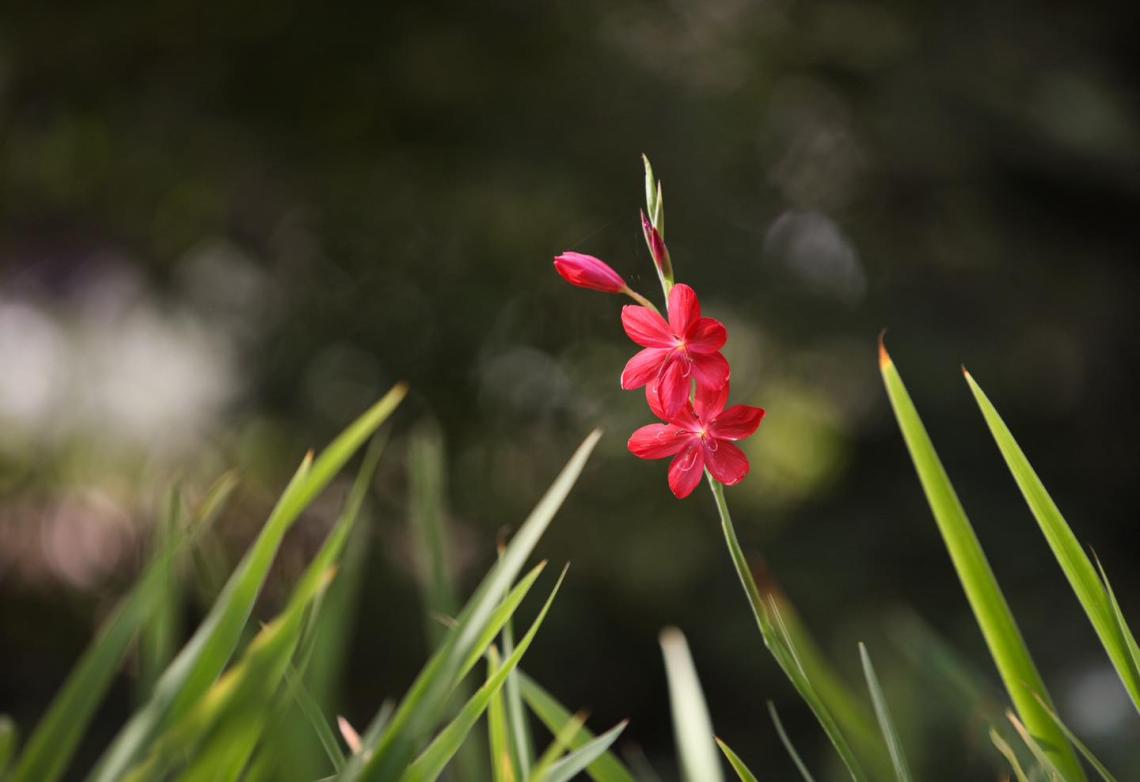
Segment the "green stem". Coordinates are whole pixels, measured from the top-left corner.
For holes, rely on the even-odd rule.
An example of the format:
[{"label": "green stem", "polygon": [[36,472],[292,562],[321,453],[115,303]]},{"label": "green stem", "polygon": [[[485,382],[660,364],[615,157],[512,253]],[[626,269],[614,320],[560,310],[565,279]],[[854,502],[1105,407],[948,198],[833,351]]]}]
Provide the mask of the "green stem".
[{"label": "green stem", "polygon": [[630,288],[626,287],[623,292],[632,299],[642,306],[647,308],[656,313],[660,314],[659,310],[649,299]]},{"label": "green stem", "polygon": [[767,637],[770,618],[747,561],[739,543],[725,498],[723,485],[706,471],[706,476],[720,516],[722,529],[730,555],[755,617],[762,633]]}]

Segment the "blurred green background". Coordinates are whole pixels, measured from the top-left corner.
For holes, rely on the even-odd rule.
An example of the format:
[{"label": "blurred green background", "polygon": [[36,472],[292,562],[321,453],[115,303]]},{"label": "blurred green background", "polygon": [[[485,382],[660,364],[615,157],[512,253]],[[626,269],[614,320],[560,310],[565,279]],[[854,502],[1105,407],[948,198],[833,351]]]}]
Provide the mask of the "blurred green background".
[{"label": "blurred green background", "polygon": [[[734,398],[769,409],[761,434],[747,444],[754,473],[728,495],[749,554],[783,587],[832,660],[859,685],[856,641],[868,642],[921,778],[994,778],[983,730],[952,710],[898,646],[898,617],[916,613],[992,680],[991,666],[911,469],[878,379],[874,338],[882,328],[1066,719],[1122,777],[1140,773],[1137,718],[1009,477],[957,370],[964,361],[994,399],[1077,532],[1103,559],[1126,611],[1140,611],[1135,524],[1139,314],[1140,113],[1135,86],[1137,7],[1128,4],[829,2],[702,0],[649,2],[207,3],[5,3],[0,15],[0,707],[31,724],[141,560],[165,490],[178,480],[192,496],[227,466],[241,469],[244,487],[192,577],[203,597],[248,540],[306,447],[319,446],[398,378],[413,386],[379,476],[366,573],[339,711],[362,722],[405,685],[426,654],[408,534],[407,432],[419,420],[435,421],[447,445],[452,556],[460,583],[470,585],[494,557],[496,535],[520,521],[581,437],[596,424],[608,434],[540,551],[574,566],[526,667],[567,705],[588,707],[598,727],[633,718],[623,741],[668,780],[676,777],[658,630],[675,624],[687,632],[718,732],[756,769],[782,779],[792,774],[762,704],[771,698],[816,769],[831,763],[822,735],[764,649],[723,547],[711,499],[702,492],[680,503],[667,492],[663,464],[640,462],[625,452],[625,437],[648,418],[641,395],[620,392],[616,377],[633,348],[619,328],[618,300],[566,287],[551,270],[551,256],[567,248],[602,256],[647,295],[657,287],[638,228],[644,151],[664,183],[669,245],[678,274],[729,327]],[[337,509],[331,500],[302,524],[279,563],[279,585],[295,576]],[[128,710],[135,671],[126,670],[86,752],[89,760]]]}]

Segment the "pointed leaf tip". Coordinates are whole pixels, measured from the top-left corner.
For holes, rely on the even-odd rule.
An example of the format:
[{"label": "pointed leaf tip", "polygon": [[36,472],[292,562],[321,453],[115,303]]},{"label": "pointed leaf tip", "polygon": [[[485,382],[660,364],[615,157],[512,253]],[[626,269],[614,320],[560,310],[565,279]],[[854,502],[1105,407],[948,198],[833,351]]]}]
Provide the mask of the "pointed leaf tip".
[{"label": "pointed leaf tip", "polygon": [[883,329],[880,333],[878,340],[880,369],[884,369],[892,363],[885,346],[885,341],[886,329]]}]

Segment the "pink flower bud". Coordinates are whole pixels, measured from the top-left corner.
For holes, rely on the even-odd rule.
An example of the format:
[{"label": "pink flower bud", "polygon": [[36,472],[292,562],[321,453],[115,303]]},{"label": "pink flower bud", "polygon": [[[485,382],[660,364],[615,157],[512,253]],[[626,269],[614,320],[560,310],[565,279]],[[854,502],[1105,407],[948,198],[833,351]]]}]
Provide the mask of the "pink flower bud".
[{"label": "pink flower bud", "polygon": [[565,280],[575,286],[607,293],[623,293],[629,288],[623,278],[607,264],[598,258],[589,255],[568,251],[554,258],[555,269]]},{"label": "pink flower bud", "polygon": [[663,277],[671,282],[673,278],[673,272],[669,253],[660,232],[649,220],[644,211],[641,211],[641,218],[644,236],[652,257]]}]

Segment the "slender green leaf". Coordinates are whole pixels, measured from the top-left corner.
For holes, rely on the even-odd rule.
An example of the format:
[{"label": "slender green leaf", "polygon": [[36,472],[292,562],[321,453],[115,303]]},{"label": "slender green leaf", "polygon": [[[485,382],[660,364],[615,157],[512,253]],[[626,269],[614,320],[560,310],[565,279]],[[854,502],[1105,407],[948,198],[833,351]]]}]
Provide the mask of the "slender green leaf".
[{"label": "slender green leaf", "polygon": [[554,734],[553,739],[548,747],[535,763],[527,782],[544,782],[545,778],[551,767],[570,747],[569,741],[583,728],[586,718],[585,713],[580,713],[573,716],[560,728]]},{"label": "slender green leaf", "polygon": [[[557,731],[572,719],[570,712],[537,683],[520,671],[519,676],[520,688],[523,699],[543,724],[552,732]],[[634,777],[611,752],[606,751],[587,766],[586,773],[596,782],[634,782]],[[584,726],[566,738],[567,745],[575,750],[584,748],[596,737]]]},{"label": "slender green leaf", "polygon": [[[388,726],[366,761],[354,757],[342,772],[344,780],[364,779],[385,782],[396,779],[423,740],[435,726],[448,697],[462,676],[464,661],[477,659],[493,637],[486,638],[492,620],[499,615],[502,599],[576,481],[601,435],[596,429],[583,442],[511,541],[497,563],[484,579],[459,615],[443,644],[419,676],[401,703]],[[492,632],[497,633],[501,627],[494,627]]]},{"label": "slender green leaf", "polygon": [[1092,752],[1067,726],[1053,710],[1043,703],[1043,706],[1057,725],[1088,763],[1093,766],[1102,779],[1106,782],[1116,782],[1115,778],[1107,768]]},{"label": "slender green leaf", "polygon": [[[513,765],[518,770],[520,779],[529,779],[531,775],[531,768],[533,753],[533,746],[525,715],[525,709],[520,692],[518,678],[519,673],[517,669],[509,675],[503,692],[510,737],[509,743]],[[503,625],[501,638],[505,655],[509,656],[514,647],[512,620],[508,619]]]},{"label": "slender green leaf", "polygon": [[285,534],[303,511],[328,484],[348,460],[398,406],[407,391],[402,384],[395,387],[340,435],[315,461],[307,457],[285,490],[258,537],[237,567],[205,619],[156,684],[151,698],[125,725],[98,764],[91,777],[95,782],[116,782],[142,753],[155,735],[187,713],[206,691],[225,667],[240,640],[254,603]]},{"label": "slender green leaf", "polygon": [[865,782],[868,778],[830,709],[815,689],[801,661],[797,658],[794,641],[780,615],[779,608],[775,600],[765,601],[758,588],[739,543],[724,494],[724,487],[705,471],[722,523],[722,530],[729,553],[765,643],[782,669],[816,717],[855,782]]},{"label": "slender green leaf", "polygon": [[[495,782],[515,782],[519,779],[513,759],[513,753],[510,742],[506,711],[506,706],[501,688],[492,694],[487,708],[488,732],[492,776]],[[488,679],[492,679],[501,666],[501,658],[493,645],[488,651]]]},{"label": "slender green leaf", "polygon": [[11,782],[52,782],[63,774],[98,705],[102,700],[131,642],[144,622],[157,610],[165,592],[167,574],[173,560],[213,519],[216,512],[237,483],[232,474],[226,474],[214,484],[196,515],[195,522],[186,533],[172,536],[147,567],[133,588],[120,602],[117,608],[70,674],[30,737],[10,777]]},{"label": "slender green leaf", "polygon": [[1030,782],[1014,750],[1009,744],[996,730],[991,728],[989,735],[992,743],[997,749],[1007,760],[1018,782]]},{"label": "slender green leaf", "polygon": [[865,677],[882,733],[890,754],[896,777],[901,782],[911,782],[912,778],[899,737],[893,723],[886,700],[875,672],[869,655],[864,644],[860,642],[859,649]]},{"label": "slender green leaf", "polygon": [[1108,595],[1093,563],[1085,552],[1010,431],[987,396],[969,373],[964,371],[964,375],[995,441],[1040,528],[1137,709],[1140,709],[1140,671],[1129,649],[1137,644],[1128,626],[1118,622]]},{"label": "slender green leaf", "polygon": [[720,739],[716,737],[716,743],[729,762],[741,782],[758,782],[756,776],[750,771],[746,765],[727,744]]},{"label": "slender green leaf", "polygon": [[1084,782],[1085,776],[1073,749],[1036,700],[1037,693],[1048,703],[1052,702],[980,544],[894,364],[880,342],[880,366],[886,389],[927,499],[971,607],[1008,693],[1022,718],[1031,731],[1046,741],[1051,758],[1073,782]]},{"label": "slender green leaf", "polygon": [[510,657],[503,662],[463,707],[457,717],[445,727],[400,777],[401,782],[429,782],[437,778],[457,751],[494,696],[503,686],[511,670],[515,669],[533,641],[554,600],[566,574],[564,569],[537,617]]},{"label": "slender green leaf", "polygon": [[1007,711],[1006,717],[1032,754],[1040,769],[1053,782],[1065,782],[1066,778],[1055,765],[1045,748],[1041,746],[1038,739],[1032,736],[1020,719],[1011,711]]},{"label": "slender green leaf", "polygon": [[719,757],[715,745],[715,738],[707,706],[685,637],[677,628],[668,628],[661,633],[659,640],[664,659],[668,682],[675,739],[684,778],[690,782],[718,782],[723,779]]},{"label": "slender green leaf", "polygon": [[774,704],[772,701],[768,701],[767,705],[769,713],[781,742],[794,763],[805,782],[814,782],[813,777],[792,743],[784,728]]},{"label": "slender green leaf", "polygon": [[1140,647],[1129,629],[1116,596],[1102,564],[1097,560],[1096,564],[1112,609],[1114,618],[1123,637],[1133,665],[1140,669]]},{"label": "slender green leaf", "polygon": [[544,782],[569,782],[594,762],[608,750],[625,729],[627,722],[623,721],[605,733],[587,743],[578,749],[571,752],[553,764],[544,778]]},{"label": "slender green leaf", "polygon": [[305,685],[303,675],[290,665],[286,670],[286,682],[290,692],[321,744],[334,770],[338,772],[345,766],[346,758],[334,733],[320,706]]}]

